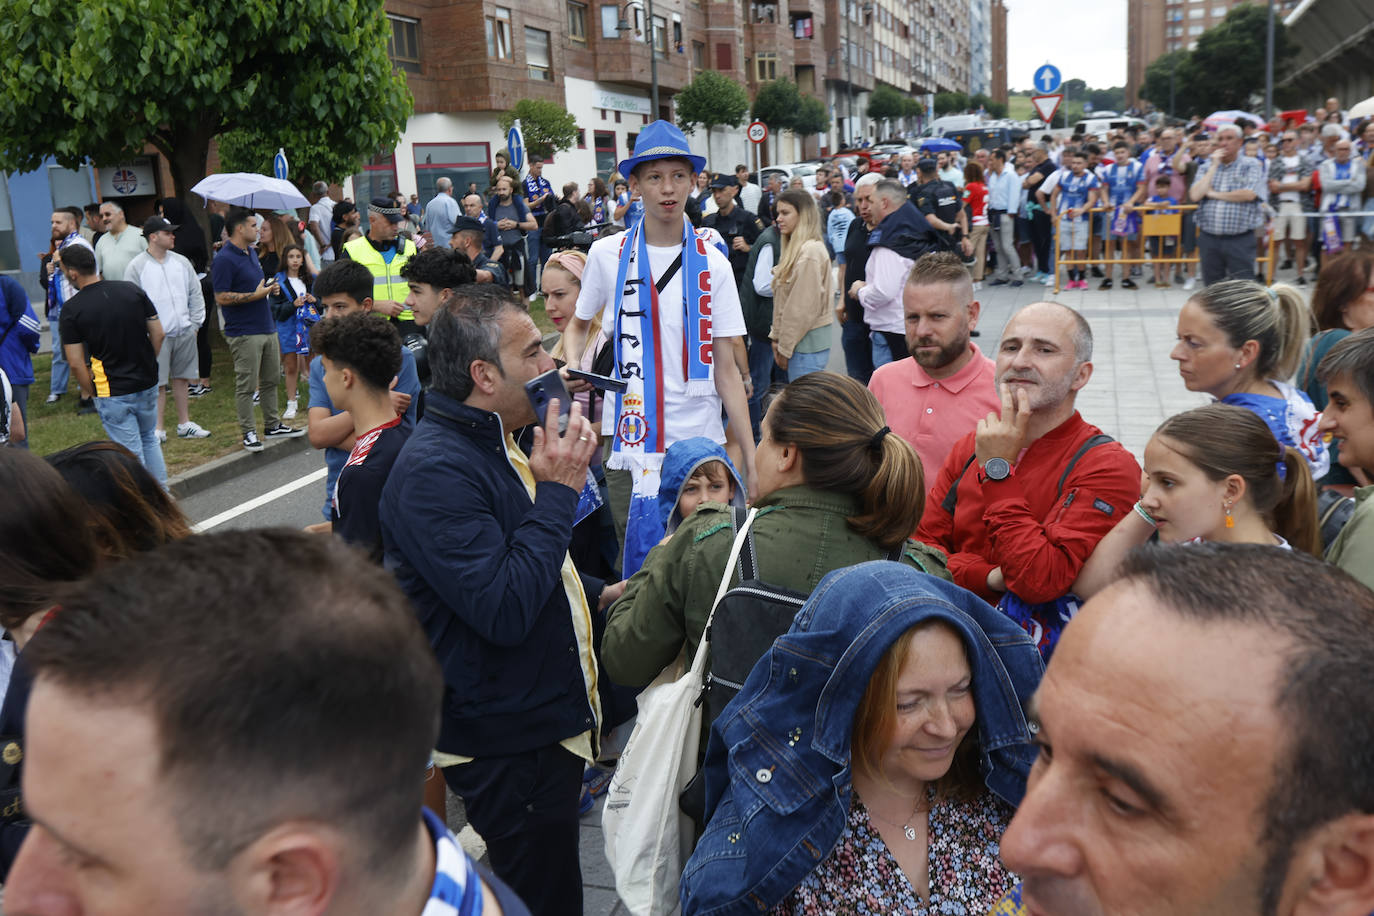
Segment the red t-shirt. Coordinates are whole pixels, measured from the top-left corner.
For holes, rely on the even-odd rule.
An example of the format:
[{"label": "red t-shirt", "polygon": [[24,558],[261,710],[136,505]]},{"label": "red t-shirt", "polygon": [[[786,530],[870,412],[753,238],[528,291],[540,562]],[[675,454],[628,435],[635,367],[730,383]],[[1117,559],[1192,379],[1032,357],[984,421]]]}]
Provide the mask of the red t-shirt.
[{"label": "red t-shirt", "polygon": [[986,185],[981,182],[970,182],[964,186],[963,197],[970,210],[972,226],[987,225],[986,205],[988,194]]}]

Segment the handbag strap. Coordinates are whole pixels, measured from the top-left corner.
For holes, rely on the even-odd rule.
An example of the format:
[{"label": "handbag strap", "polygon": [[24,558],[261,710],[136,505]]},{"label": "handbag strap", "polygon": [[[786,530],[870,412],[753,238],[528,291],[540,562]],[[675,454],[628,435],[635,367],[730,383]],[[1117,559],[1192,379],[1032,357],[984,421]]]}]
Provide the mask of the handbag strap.
[{"label": "handbag strap", "polygon": [[704,671],[706,653],[709,642],[709,632],[715,611],[728,590],[731,576],[753,522],[758,513],[757,507],[750,509],[743,523],[737,531],[716,595],[693,660],[692,673],[699,675]]}]

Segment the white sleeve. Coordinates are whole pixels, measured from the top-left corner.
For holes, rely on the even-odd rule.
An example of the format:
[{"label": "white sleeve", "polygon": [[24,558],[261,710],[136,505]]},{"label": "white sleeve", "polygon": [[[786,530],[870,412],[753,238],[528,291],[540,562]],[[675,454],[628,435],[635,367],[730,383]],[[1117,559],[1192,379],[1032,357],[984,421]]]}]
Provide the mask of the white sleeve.
[{"label": "white sleeve", "polygon": [[576,316],[585,321],[590,321],[609,307],[614,300],[613,289],[616,278],[617,258],[621,234],[596,241],[591,247],[583,274],[581,287],[575,311]]},{"label": "white sleeve", "polygon": [[728,259],[716,249],[708,246],[707,256],[710,267],[712,287],[712,338],[743,337],[746,330],[732,267]]},{"label": "white sleeve", "polygon": [[755,293],[765,297],[772,297],[772,270],[774,266],[774,255],[772,246],[766,244],[760,252],[756,261],[755,271],[751,280]]}]

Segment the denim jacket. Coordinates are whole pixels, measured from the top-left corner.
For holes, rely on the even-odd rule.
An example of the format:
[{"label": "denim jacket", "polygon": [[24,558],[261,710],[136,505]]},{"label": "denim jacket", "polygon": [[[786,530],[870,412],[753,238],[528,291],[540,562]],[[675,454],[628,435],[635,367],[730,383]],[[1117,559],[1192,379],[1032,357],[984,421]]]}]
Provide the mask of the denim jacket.
[{"label": "denim jacket", "polygon": [[756,914],[773,908],[828,856],[843,833],[851,794],[850,740],[854,716],[876,666],[888,647],[913,625],[934,617],[949,622],[963,638],[970,661],[982,771],[988,788],[1014,806],[1020,802],[1035,753],[1023,708],[1044,674],[1040,654],[1024,630],[968,591],[900,564],[878,561],[838,570],[825,577],[784,635],[754,668],[740,692],[712,727],[704,766],[709,823],[685,869],[681,887],[682,916]]}]

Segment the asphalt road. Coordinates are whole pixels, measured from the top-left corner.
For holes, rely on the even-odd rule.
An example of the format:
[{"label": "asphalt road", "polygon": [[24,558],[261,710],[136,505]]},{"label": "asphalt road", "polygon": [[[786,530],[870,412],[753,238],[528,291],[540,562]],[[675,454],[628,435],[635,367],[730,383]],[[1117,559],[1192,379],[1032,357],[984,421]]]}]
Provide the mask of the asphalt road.
[{"label": "asphalt road", "polygon": [[325,499],[325,464],[322,451],[312,449],[262,466],[203,492],[180,500],[180,506],[194,524],[207,531],[285,526],[298,529],[324,520],[322,509]]}]

